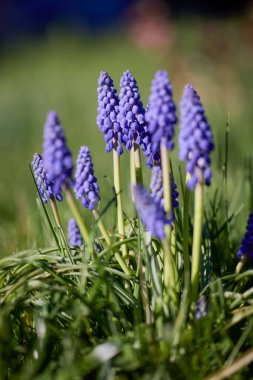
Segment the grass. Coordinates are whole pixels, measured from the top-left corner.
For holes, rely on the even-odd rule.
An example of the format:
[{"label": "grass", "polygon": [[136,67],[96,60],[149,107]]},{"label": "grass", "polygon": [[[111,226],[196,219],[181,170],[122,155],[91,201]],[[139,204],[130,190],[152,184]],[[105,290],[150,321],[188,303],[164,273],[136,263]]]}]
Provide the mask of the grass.
[{"label": "grass", "polygon": [[[251,123],[252,69],[249,64],[249,51],[239,20],[233,20],[229,23],[187,23],[178,20],[176,42],[168,52],[158,54],[138,49],[124,36],[87,39],[78,39],[73,36],[53,33],[44,39],[16,45],[15,50],[7,50],[1,62],[0,121],[1,140],[0,235],[0,377],[4,379],[141,379],[209,379],[216,380],[228,377],[233,380],[249,378],[252,372],[252,302],[252,272],[250,263],[246,263],[241,273],[235,275],[236,255],[249,212],[253,209],[252,180],[252,153],[250,149]],[[169,68],[177,103],[185,82],[192,82],[201,95],[215,138],[216,148],[213,158],[214,179],[211,188],[205,192],[205,207],[200,272],[199,293],[208,297],[208,314],[195,321],[188,295],[184,288],[182,261],[177,262],[180,281],[179,304],[174,311],[170,304],[163,276],[161,245],[157,239],[150,240],[135,216],[128,184],[128,158],[123,154],[123,204],[126,226],[126,239],[120,242],[115,234],[116,214],[113,189],[112,157],[104,152],[104,142],[96,123],[96,82],[100,70],[105,69],[110,72],[116,83],[125,69],[130,68],[138,81],[145,105],[148,97],[151,78],[158,67]],[[102,194],[101,210],[105,209],[105,222],[113,239],[112,246],[90,256],[85,247],[71,251],[73,255],[68,255],[69,248],[62,238],[70,212],[65,203],[58,205],[63,223],[63,231],[58,229],[49,208],[44,209],[39,199],[35,203],[36,191],[28,166],[34,152],[41,151],[41,133],[47,109],[55,109],[59,112],[71,147],[76,157],[80,143],[90,146]],[[125,243],[130,251],[129,265],[131,276],[125,275],[113,255]],[[177,213],[177,250],[182,253],[183,229],[182,195],[185,189],[183,184],[179,187],[181,206]],[[178,170],[177,151],[172,154],[173,170],[177,184],[184,183],[184,170]],[[189,246],[192,247],[194,200],[190,199]],[[96,224],[86,211],[81,211],[96,238],[100,238]],[[150,174],[145,170],[144,183],[148,184]],[[230,41],[229,37],[235,29],[239,32]],[[218,37],[208,31],[218,30]],[[225,45],[220,53],[220,43]]]}]

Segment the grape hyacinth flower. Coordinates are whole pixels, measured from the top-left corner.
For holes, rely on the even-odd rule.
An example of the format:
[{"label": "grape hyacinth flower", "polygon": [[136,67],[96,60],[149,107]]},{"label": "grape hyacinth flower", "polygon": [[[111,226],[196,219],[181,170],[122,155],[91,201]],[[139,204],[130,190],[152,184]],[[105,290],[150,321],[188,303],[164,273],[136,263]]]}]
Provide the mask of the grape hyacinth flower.
[{"label": "grape hyacinth flower", "polygon": [[[161,166],[157,165],[152,168],[151,180],[150,185],[150,192],[153,199],[157,202],[161,204],[161,207],[164,207],[164,195],[163,182],[162,171]],[[172,209],[172,210],[178,207],[179,206],[178,199],[179,194],[177,190],[177,186],[174,181],[172,174],[170,174],[171,199]]]},{"label": "grape hyacinth flower", "polygon": [[210,168],[210,163],[211,163],[209,155],[214,150],[214,145],[212,133],[206,117],[204,109],[199,96],[191,84],[187,84],[185,87],[180,105],[180,115],[181,119],[180,122],[179,145],[179,158],[182,160],[187,160],[186,170],[191,176],[187,183],[188,188],[191,190],[195,189],[197,183],[201,183],[204,179],[205,185],[210,185],[212,176],[212,172]]},{"label": "grape hyacinth flower", "polygon": [[134,199],[137,211],[141,218],[147,229],[158,238],[162,240],[165,238],[165,225],[169,223],[168,219],[166,219],[166,214],[160,203],[156,202],[152,197],[149,191],[145,189],[142,186],[138,185],[133,188]]},{"label": "grape hyacinth flower", "polygon": [[119,102],[117,94],[117,91],[114,87],[113,81],[108,74],[107,72],[101,71],[98,81],[99,86],[97,92],[98,90],[98,109],[97,124],[99,128],[104,134],[104,139],[106,143],[106,152],[111,152],[114,147],[120,156],[123,152],[122,144],[123,140],[122,130],[120,124],[117,120],[119,109]]},{"label": "grape hyacinth flower", "polygon": [[[113,160],[114,182],[114,186],[117,197],[117,214],[118,230],[122,241],[125,237],[125,232],[123,211],[122,207],[120,173],[120,156],[123,152],[122,143],[123,145],[123,139],[122,130],[119,122],[118,121],[119,102],[116,89],[114,87],[113,82],[108,73],[101,71],[98,83],[99,85],[98,90],[98,108],[97,125],[104,134],[104,139],[106,142],[106,151],[109,152],[113,150]],[[127,245],[122,246],[123,255],[127,258]]]},{"label": "grape hyacinth flower", "polygon": [[49,181],[47,173],[43,165],[43,160],[41,156],[37,153],[35,153],[33,158],[32,165],[36,182],[41,196],[44,203],[48,203],[48,199],[52,199],[54,195],[58,201],[62,201],[62,193],[54,194],[52,187],[53,189],[53,182]]},{"label": "grape hyacinth flower", "polygon": [[123,136],[123,142],[129,152],[134,145],[140,146],[147,160],[147,165],[150,169],[151,165],[152,167],[153,157],[151,142],[151,137],[149,133],[145,119],[145,111],[143,107],[143,104],[140,98],[139,89],[136,80],[128,69],[123,75],[120,81],[121,90],[119,96],[119,109],[118,120],[120,124]]},{"label": "grape hyacinth flower", "polygon": [[97,208],[98,203],[100,199],[99,192],[99,187],[97,182],[97,178],[94,176],[94,172],[92,160],[90,152],[88,146],[81,146],[77,160],[76,164],[76,168],[74,189],[77,199],[80,199],[83,206],[90,209],[92,211]]},{"label": "grape hyacinth flower", "polygon": [[195,306],[195,320],[196,320],[203,317],[207,315],[208,301],[206,296],[203,295],[198,298],[198,299]]},{"label": "grape hyacinth flower", "polygon": [[148,190],[144,189],[141,185],[136,185],[138,186],[133,187],[133,194],[136,207],[137,211],[141,218],[148,231],[160,239],[162,243],[163,251],[164,283],[174,303],[176,304],[176,297],[177,299],[175,288],[176,283],[174,267],[170,247],[166,238],[166,233],[165,228],[167,224],[171,224],[171,220],[167,219],[165,210],[161,206],[161,204],[155,201]]},{"label": "grape hyacinth flower", "polygon": [[246,228],[246,232],[242,241],[239,249],[237,255],[238,259],[240,260],[247,256],[252,262],[253,260],[253,212],[251,212],[248,219]]},{"label": "grape hyacinth flower", "polygon": [[83,242],[83,240],[78,226],[74,218],[72,218],[69,220],[68,227],[68,232],[69,244],[72,246],[76,246],[78,247],[82,246]]},{"label": "grape hyacinth flower", "polygon": [[63,128],[60,123],[57,113],[53,111],[50,111],[47,116],[47,118],[44,129],[43,157],[44,166],[48,176],[48,180],[52,183],[52,189],[55,194],[61,193],[63,185],[69,186],[72,180],[73,163],[72,159],[72,155],[67,146]]},{"label": "grape hyacinth flower", "polygon": [[163,70],[156,71],[156,73],[152,83],[150,96],[146,114],[146,119],[148,123],[148,127],[150,135],[151,135],[152,149],[154,153],[159,152],[161,142],[165,145],[166,149],[171,150],[174,148],[174,143],[173,141],[175,125],[177,121],[176,111],[176,107],[172,95],[172,87],[170,82],[168,76],[167,72]]}]

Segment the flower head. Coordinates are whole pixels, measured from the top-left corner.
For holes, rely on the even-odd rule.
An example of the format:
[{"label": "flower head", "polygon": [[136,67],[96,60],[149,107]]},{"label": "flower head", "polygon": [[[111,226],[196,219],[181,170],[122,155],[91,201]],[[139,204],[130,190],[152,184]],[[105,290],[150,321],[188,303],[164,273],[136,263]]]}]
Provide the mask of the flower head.
[{"label": "flower head", "polygon": [[119,102],[116,89],[115,90],[113,82],[107,72],[101,71],[100,76],[98,82],[99,85],[98,90],[98,107],[97,124],[100,129],[104,135],[104,139],[106,143],[106,151],[109,152],[114,148],[116,149],[119,155],[123,153],[122,145],[123,141],[121,126],[117,120],[118,114],[118,106]]},{"label": "flower head", "polygon": [[180,117],[179,150],[179,158],[182,160],[187,160],[186,171],[191,174],[191,178],[187,184],[189,189],[193,190],[198,182],[202,182],[203,179],[206,185],[210,185],[211,181],[212,173],[210,166],[211,161],[209,155],[214,150],[213,136],[205,114],[205,112],[200,100],[199,96],[191,84],[185,86],[180,106]]},{"label": "flower head", "polygon": [[75,246],[79,247],[82,246],[83,242],[83,240],[78,226],[74,218],[72,218],[69,220],[68,227],[68,233],[69,243],[71,246]]},{"label": "flower head", "polygon": [[160,239],[165,239],[165,224],[168,224],[169,222],[166,218],[166,214],[160,203],[157,202],[153,199],[148,190],[144,189],[142,186],[138,185],[133,188],[133,194],[136,207],[137,211],[146,227],[149,231]]},{"label": "flower head", "polygon": [[242,259],[243,257],[248,256],[251,261],[253,261],[253,212],[251,212],[248,219],[246,228],[246,232],[240,246],[238,253],[237,252],[238,259]]},{"label": "flower head", "polygon": [[[161,204],[161,207],[164,207],[164,192],[163,183],[162,170],[160,165],[157,165],[152,168],[151,180],[150,185],[150,192],[153,199],[157,202]],[[171,201],[172,209],[176,208],[179,206],[178,199],[179,194],[177,190],[177,186],[174,181],[173,175],[171,173],[170,176],[171,197]]]},{"label": "flower head", "polygon": [[76,166],[75,180],[74,189],[77,199],[81,199],[81,202],[83,206],[90,209],[91,211],[95,209],[100,199],[99,192],[99,187],[97,182],[97,178],[94,176],[94,172],[92,160],[90,152],[88,146],[81,146],[79,154],[77,159]]},{"label": "flower head", "polygon": [[48,180],[52,183],[52,189],[55,194],[61,193],[63,185],[69,185],[72,179],[73,163],[72,159],[72,155],[67,146],[63,128],[62,127],[58,118],[58,116],[55,111],[50,111],[47,116],[47,118],[44,129],[43,157],[44,166],[48,176]]},{"label": "flower head", "polygon": [[51,199],[54,195],[57,200],[61,201],[62,199],[62,193],[54,194],[53,189],[53,182],[49,181],[47,173],[43,165],[43,160],[41,156],[37,153],[35,153],[33,158],[32,165],[36,182],[41,196],[44,203],[47,203],[48,199]]},{"label": "flower head", "polygon": [[160,70],[156,73],[152,83],[151,90],[151,94],[149,99],[149,103],[146,114],[146,119],[148,123],[148,128],[151,136],[152,148],[154,153],[159,151],[160,145],[162,141],[168,150],[172,150],[174,147],[174,143],[173,141],[175,125],[177,121],[176,112],[176,107],[172,95],[172,88],[166,71]]},{"label": "flower head", "polygon": [[208,304],[208,300],[206,296],[204,295],[203,295],[198,298],[198,299],[195,306],[195,320],[196,320],[207,315]]},{"label": "flower head", "polygon": [[147,159],[147,166],[151,167],[153,162],[151,142],[151,137],[149,133],[145,119],[145,111],[143,107],[143,104],[140,98],[139,89],[136,81],[129,70],[124,72],[122,77],[120,83],[121,90],[119,96],[119,109],[118,120],[120,124],[122,130],[123,138],[123,142],[129,152],[134,144],[139,145]]}]

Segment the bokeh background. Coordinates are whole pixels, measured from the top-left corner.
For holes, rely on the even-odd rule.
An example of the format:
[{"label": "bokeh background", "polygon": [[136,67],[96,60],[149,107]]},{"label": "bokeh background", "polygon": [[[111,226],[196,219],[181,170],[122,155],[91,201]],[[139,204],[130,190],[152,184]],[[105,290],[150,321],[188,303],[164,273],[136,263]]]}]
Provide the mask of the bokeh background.
[{"label": "bokeh background", "polygon": [[[241,224],[253,205],[252,200],[250,164],[253,150],[253,65],[253,2],[249,0],[167,0],[110,0],[76,1],[61,0],[1,0],[0,5],[0,227],[0,255],[5,255],[17,250],[33,246],[42,242],[42,231],[35,199],[36,193],[28,165],[35,151],[41,152],[43,127],[47,111],[53,108],[58,112],[75,159],[80,145],[89,145],[94,159],[96,173],[102,190],[104,207],[113,194],[111,184],[112,173],[111,156],[105,153],[103,138],[96,125],[97,91],[97,79],[101,70],[109,71],[117,87],[123,71],[130,69],[138,82],[143,102],[147,104],[151,80],[156,70],[160,68],[168,70],[173,85],[175,100],[179,102],[184,85],[190,81],[200,94],[215,136],[216,152],[213,157],[216,178],[220,177],[225,157],[224,147],[226,124],[229,123],[229,191],[231,212],[241,209],[237,227],[240,232]],[[124,187],[127,193],[128,174],[124,170]],[[124,154],[122,168],[127,168],[128,158]],[[68,218],[68,211],[61,205],[63,214]]]}]

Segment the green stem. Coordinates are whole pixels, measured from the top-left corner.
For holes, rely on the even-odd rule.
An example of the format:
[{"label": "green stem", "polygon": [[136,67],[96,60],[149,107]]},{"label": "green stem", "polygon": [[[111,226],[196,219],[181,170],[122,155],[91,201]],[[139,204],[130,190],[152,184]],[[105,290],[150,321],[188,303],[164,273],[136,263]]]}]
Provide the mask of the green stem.
[{"label": "green stem", "polygon": [[238,263],[236,267],[235,273],[238,274],[240,273],[244,265],[247,260],[247,256],[245,255]]},{"label": "green stem", "polygon": [[149,300],[149,296],[148,292],[147,283],[144,279],[145,272],[143,267],[141,257],[140,258],[140,264],[139,277],[140,281],[141,295],[144,308],[145,320],[146,324],[150,325],[153,321],[153,318],[152,313],[150,307]]},{"label": "green stem", "polygon": [[[185,189],[184,196],[183,221],[183,249],[184,271],[184,287],[187,292],[187,293],[190,297],[190,289],[191,285],[190,276],[190,270],[189,249],[189,212],[190,192],[186,185]],[[187,179],[186,177],[186,181],[187,183]]]},{"label": "green stem", "polygon": [[173,223],[173,227],[171,235],[171,248],[172,254],[176,260],[177,254],[176,244],[177,238],[177,227],[175,223]]},{"label": "green stem", "polygon": [[164,198],[164,207],[165,211],[170,218],[171,216],[171,197],[170,176],[170,171],[168,153],[167,149],[163,143],[163,140],[160,145],[161,157],[162,174],[163,178]]},{"label": "green stem", "polygon": [[[100,217],[100,216],[96,210],[93,210],[93,214],[96,222],[106,242],[109,247],[111,246],[111,239]],[[118,262],[118,263],[126,275],[131,275],[131,273],[122,257],[121,256],[118,252],[115,252],[115,257]]]},{"label": "green stem", "polygon": [[164,284],[171,298],[174,305],[175,306],[177,305],[177,301],[176,286],[176,281],[175,268],[170,247],[166,238],[162,240],[163,256],[164,279]]},{"label": "green stem", "polygon": [[100,216],[96,210],[93,210],[93,214],[96,222],[108,246],[112,245],[111,244],[111,239],[108,233],[106,228],[103,223],[100,217]]},{"label": "green stem", "polygon": [[194,212],[194,229],[193,236],[192,259],[192,270],[191,274],[192,296],[192,302],[196,302],[198,296],[199,278],[199,274],[201,258],[201,243],[203,223],[204,199],[204,188],[203,183],[198,183],[195,189]]},{"label": "green stem", "polygon": [[[137,181],[136,177],[135,162],[134,152],[134,148],[133,146],[130,152],[130,175],[131,191],[134,186],[136,186]],[[132,195],[132,199],[134,199],[133,197],[133,193]]]},{"label": "green stem", "polygon": [[115,252],[115,257],[118,263],[126,275],[131,276],[131,273],[124,260],[120,254],[119,252]]},{"label": "green stem", "polygon": [[52,197],[50,201],[50,203],[53,213],[56,223],[59,226],[61,226],[61,223],[59,214],[56,202],[55,197]]},{"label": "green stem", "polygon": [[142,168],[141,162],[140,149],[138,145],[134,143],[133,150],[134,148],[134,160],[135,164],[136,180],[137,183],[143,185]]},{"label": "green stem", "polygon": [[[172,233],[171,226],[167,223],[165,227],[165,231],[167,242],[165,246],[165,241],[162,242],[164,250],[164,271],[165,285],[170,286],[171,290],[172,297],[177,301],[176,288],[178,285],[178,272],[175,263],[175,257],[172,256],[171,247],[171,231]],[[170,177],[170,170],[168,152],[166,147],[162,139],[160,146],[161,157],[162,175],[163,179],[164,199],[164,209],[166,213],[168,218],[171,218],[172,214],[171,194]]]},{"label": "green stem", "polygon": [[63,244],[64,245],[71,263],[73,264],[73,259],[70,251],[69,246],[63,231],[61,224],[60,217],[55,197],[52,197],[50,201],[51,206],[56,223],[59,230],[60,234]]},{"label": "green stem", "polygon": [[66,187],[65,190],[66,197],[68,204],[75,219],[82,235],[85,242],[88,244],[90,243],[89,233],[87,228],[81,215],[78,209],[74,198],[72,193],[70,189]]},{"label": "green stem", "polygon": [[[123,213],[122,204],[121,192],[120,171],[120,158],[116,150],[114,148],[113,151],[113,158],[114,178],[114,184],[117,200],[117,213],[118,229],[121,241],[125,239],[125,230]],[[123,257],[127,257],[128,256],[127,247],[126,245],[122,245],[122,249]]]}]

